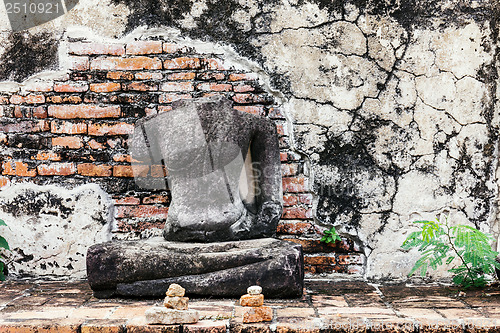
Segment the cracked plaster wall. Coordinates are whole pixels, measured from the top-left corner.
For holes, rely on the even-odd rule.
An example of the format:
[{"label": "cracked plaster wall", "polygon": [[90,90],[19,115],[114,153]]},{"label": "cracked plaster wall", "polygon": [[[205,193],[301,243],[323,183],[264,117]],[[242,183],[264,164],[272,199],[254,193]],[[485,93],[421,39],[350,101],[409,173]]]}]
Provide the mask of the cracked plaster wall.
[{"label": "cracked plaster wall", "polygon": [[[43,69],[58,68],[57,55],[52,46],[58,44],[68,26],[84,26],[98,35],[110,38],[119,37],[139,27],[169,29],[178,36],[214,42],[232,47],[241,55],[259,64],[270,77],[272,86],[282,97],[293,147],[308,160],[312,189],[315,194],[314,218],[317,224],[324,227],[335,225],[340,232],[355,239],[367,255],[366,277],[404,277],[415,261],[415,254],[399,251],[399,246],[412,229],[411,221],[424,218],[430,219],[444,211],[450,211],[453,223],[469,223],[498,236],[497,209],[498,204],[497,139],[499,105],[498,76],[498,37],[494,17],[498,10],[493,1],[413,1],[401,2],[296,0],[284,1],[225,0],[167,1],[146,0],[138,1],[120,0],[96,1],[82,0],[70,14],[24,33],[11,34],[4,22],[0,36],[0,76],[5,80],[21,80]],[[442,270],[433,276],[446,275]],[[18,58],[24,52],[30,56]]]}]

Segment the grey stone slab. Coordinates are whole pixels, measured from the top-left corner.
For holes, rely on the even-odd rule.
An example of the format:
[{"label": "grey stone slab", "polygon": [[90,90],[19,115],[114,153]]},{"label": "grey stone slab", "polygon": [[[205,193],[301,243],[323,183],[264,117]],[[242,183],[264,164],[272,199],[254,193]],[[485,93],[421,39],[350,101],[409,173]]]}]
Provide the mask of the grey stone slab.
[{"label": "grey stone slab", "polygon": [[93,245],[89,250],[87,256],[88,281],[96,297],[124,296],[129,297],[163,297],[170,284],[177,283],[184,287],[188,295],[231,297],[238,297],[244,294],[249,286],[260,285],[266,298],[288,298],[301,296],[303,289],[303,256],[301,246],[290,242],[269,238],[230,242],[204,243],[192,243],[172,242],[159,238],[137,241],[114,241]]}]

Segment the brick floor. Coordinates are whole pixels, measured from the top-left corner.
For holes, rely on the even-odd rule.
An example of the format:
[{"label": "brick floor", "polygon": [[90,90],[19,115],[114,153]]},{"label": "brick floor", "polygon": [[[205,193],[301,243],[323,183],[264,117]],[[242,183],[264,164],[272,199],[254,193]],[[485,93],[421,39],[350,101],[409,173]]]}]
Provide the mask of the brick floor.
[{"label": "brick floor", "polygon": [[241,316],[242,311],[237,299],[190,299],[190,308],[198,310],[201,316],[199,323],[186,325],[147,325],[143,314],[151,306],[160,304],[162,300],[114,299],[95,299],[86,281],[72,282],[52,282],[8,281],[0,284],[0,333],[215,333],[282,333],[391,332],[425,333],[430,332],[500,332],[500,287],[497,283],[481,290],[473,290],[462,293],[455,287],[441,286],[393,284],[378,285],[360,281],[326,280],[307,280],[304,297],[297,299],[266,299],[264,304],[273,308],[273,321],[266,323],[243,324]]}]

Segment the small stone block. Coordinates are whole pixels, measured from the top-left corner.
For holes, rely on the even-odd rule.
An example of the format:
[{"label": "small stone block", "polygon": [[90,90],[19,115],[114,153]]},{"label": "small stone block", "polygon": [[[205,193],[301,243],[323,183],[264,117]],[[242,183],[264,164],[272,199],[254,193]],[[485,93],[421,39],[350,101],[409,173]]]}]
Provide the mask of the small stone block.
[{"label": "small stone block", "polygon": [[245,310],[243,314],[243,320],[242,318],[243,323],[255,323],[259,322],[272,321],[273,314],[272,313],[272,308],[271,308],[267,306],[262,306],[258,307],[251,307],[245,308]]},{"label": "small stone block", "polygon": [[257,285],[255,285],[247,288],[247,294],[254,295],[258,295],[262,293],[262,287]]},{"label": "small stone block", "polygon": [[240,297],[240,304],[241,306],[254,307],[259,307],[263,305],[264,299],[264,295],[260,294],[258,295],[254,295],[246,294]]},{"label": "small stone block", "polygon": [[189,297],[168,296],[164,299],[164,303],[163,303],[166,308],[170,308],[180,310],[187,310],[188,308]]},{"label": "small stone block", "polygon": [[147,324],[162,324],[166,325],[196,323],[199,319],[199,315],[198,311],[194,310],[182,310],[170,309],[163,307],[154,307],[149,309],[145,312],[145,316]]},{"label": "small stone block", "polygon": [[174,296],[183,297],[185,294],[185,289],[183,288],[179,285],[174,283],[170,285],[166,293],[166,296]]}]

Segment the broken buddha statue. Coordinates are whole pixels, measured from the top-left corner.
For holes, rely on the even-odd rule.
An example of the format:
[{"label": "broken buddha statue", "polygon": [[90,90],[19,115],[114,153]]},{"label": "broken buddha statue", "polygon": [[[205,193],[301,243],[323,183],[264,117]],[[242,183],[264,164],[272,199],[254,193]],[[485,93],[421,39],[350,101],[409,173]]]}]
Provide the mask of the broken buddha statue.
[{"label": "broken buddha statue", "polygon": [[[152,189],[170,189],[172,200],[170,204],[163,234],[166,240],[188,242],[215,242],[270,237],[274,236],[282,211],[282,193],[278,135],[275,124],[269,119],[234,109],[231,101],[221,96],[176,101],[172,103],[172,110],[144,118],[137,123],[130,144],[135,181],[140,187]],[[163,166],[165,177],[154,177],[151,172],[153,164]],[[137,170],[150,170],[146,175]]]}]

